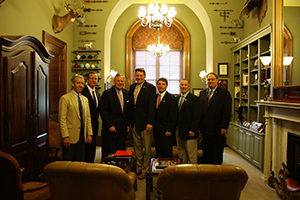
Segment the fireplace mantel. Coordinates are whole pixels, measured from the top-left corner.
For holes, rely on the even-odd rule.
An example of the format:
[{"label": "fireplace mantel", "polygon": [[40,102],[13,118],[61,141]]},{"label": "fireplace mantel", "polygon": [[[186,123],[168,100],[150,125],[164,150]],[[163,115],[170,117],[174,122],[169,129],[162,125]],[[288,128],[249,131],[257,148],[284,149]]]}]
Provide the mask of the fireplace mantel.
[{"label": "fireplace mantel", "polygon": [[300,103],[279,102],[271,101],[254,101],[257,105],[265,107],[265,136],[264,175],[265,180],[270,176],[270,172],[274,171],[277,176],[278,174],[278,170],[282,168],[281,163],[286,162],[287,158],[287,132],[291,132],[300,135]]}]

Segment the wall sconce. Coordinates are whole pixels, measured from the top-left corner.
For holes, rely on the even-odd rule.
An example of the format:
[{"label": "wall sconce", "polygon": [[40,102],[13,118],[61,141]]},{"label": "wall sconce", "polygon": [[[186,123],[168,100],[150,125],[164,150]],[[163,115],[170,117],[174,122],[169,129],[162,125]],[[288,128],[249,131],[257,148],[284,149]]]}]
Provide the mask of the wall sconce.
[{"label": "wall sconce", "polygon": [[112,82],[114,77],[115,77],[118,72],[114,70],[111,70],[108,76],[107,77],[105,87],[105,89],[107,89],[111,88],[111,82]]},{"label": "wall sconce", "polygon": [[270,56],[261,56],[260,59],[262,63],[265,67],[265,73],[264,88],[265,89],[264,94],[264,99],[265,101],[269,100],[270,92],[270,84],[268,80],[268,78],[267,71],[270,64],[272,60],[272,57]]},{"label": "wall sconce", "polygon": [[293,60],[293,57],[291,56],[284,56],[283,61],[283,85],[285,86],[290,84],[289,81],[288,79],[287,81],[287,74],[288,68],[291,64]]},{"label": "wall sconce", "polygon": [[202,70],[199,75],[200,79],[201,77],[202,82],[206,82],[207,76],[207,72],[206,74],[205,70]]}]

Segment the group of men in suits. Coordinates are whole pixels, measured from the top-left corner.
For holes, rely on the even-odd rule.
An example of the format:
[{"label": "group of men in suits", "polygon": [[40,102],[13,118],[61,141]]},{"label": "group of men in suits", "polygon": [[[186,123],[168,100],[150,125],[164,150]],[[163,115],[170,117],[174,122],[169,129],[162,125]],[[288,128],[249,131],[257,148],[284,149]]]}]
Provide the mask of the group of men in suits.
[{"label": "group of men in suits", "polygon": [[152,131],[154,136],[157,157],[172,157],[172,147],[176,138],[178,150],[178,157],[182,159],[184,163],[197,163],[197,151],[199,132],[203,133],[203,162],[211,164],[222,164],[223,160],[224,136],[228,129],[231,112],[231,96],[227,90],[218,87],[218,76],[214,73],[208,73],[207,78],[208,89],[202,91],[198,97],[190,92],[190,83],[188,79],[181,79],[180,84],[181,95],[175,97],[167,91],[168,81],[164,78],[160,78],[156,81],[158,93],[153,85],[145,80],[147,74],[143,68],[136,68],[135,73],[136,83],[132,84],[129,91],[123,88],[125,83],[125,77],[121,74],[117,74],[114,79],[114,86],[103,92],[101,100],[99,92],[94,89],[97,82],[97,74],[92,72],[87,75],[87,86],[83,88],[85,78],[76,74],[72,82],[73,90],[67,94],[61,97],[59,104],[59,119],[63,144],[63,155],[65,160],[79,160],[89,162],[94,162],[97,134],[98,136],[99,123],[98,119],[100,114],[103,122],[102,129],[102,149],[104,157],[119,150],[125,150],[127,132],[132,128],[134,147],[134,156],[137,161],[137,174],[140,179],[144,179],[149,166],[149,162],[151,155]]}]

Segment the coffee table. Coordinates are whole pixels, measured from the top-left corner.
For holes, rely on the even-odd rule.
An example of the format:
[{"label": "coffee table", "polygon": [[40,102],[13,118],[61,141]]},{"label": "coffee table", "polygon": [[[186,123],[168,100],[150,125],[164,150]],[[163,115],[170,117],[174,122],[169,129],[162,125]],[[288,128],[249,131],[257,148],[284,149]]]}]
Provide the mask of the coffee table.
[{"label": "coffee table", "polygon": [[182,160],[178,158],[151,158],[150,161],[149,169],[146,173],[146,200],[150,200],[151,191],[152,191],[154,187],[153,186],[153,177],[158,177],[158,176],[163,169],[156,169],[155,164],[157,162],[162,161],[168,163],[168,162],[171,163],[182,164]]}]

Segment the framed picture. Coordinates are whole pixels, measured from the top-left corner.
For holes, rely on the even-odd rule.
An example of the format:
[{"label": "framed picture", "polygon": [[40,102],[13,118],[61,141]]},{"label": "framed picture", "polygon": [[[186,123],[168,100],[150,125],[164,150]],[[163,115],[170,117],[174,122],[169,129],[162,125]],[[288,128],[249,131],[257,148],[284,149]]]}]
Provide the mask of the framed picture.
[{"label": "framed picture", "polygon": [[227,91],[228,87],[227,89],[228,81],[228,80],[223,79],[219,79],[218,85],[222,88],[226,89]]},{"label": "framed picture", "polygon": [[224,76],[228,77],[229,75],[229,63],[221,62],[223,63],[218,63],[218,76],[222,76],[226,77]]},{"label": "framed picture", "polygon": [[205,89],[202,88],[193,88],[192,90],[194,95],[199,96],[201,91]]}]

